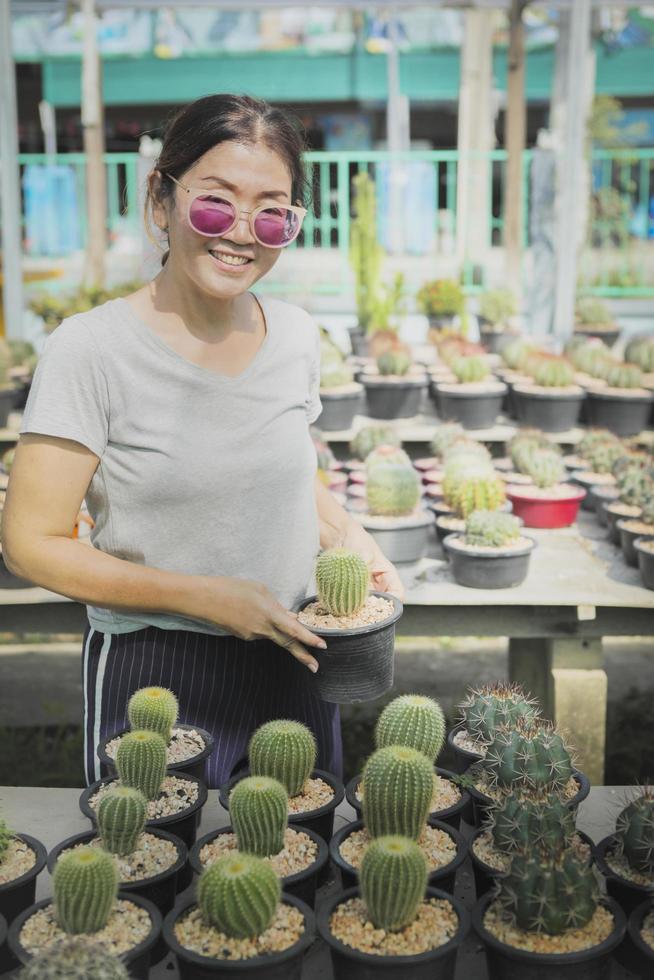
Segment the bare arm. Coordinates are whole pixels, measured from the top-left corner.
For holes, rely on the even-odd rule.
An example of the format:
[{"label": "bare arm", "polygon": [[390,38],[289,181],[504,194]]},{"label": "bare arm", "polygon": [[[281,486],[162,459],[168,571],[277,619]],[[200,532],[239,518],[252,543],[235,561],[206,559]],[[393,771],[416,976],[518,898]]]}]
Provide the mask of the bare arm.
[{"label": "bare arm", "polygon": [[323,642],[299,623],[294,615],[283,608],[263,584],[240,579],[180,574],[140,565],[105,554],[72,537],[75,520],[98,463],[98,457],[84,446],[71,440],[29,434],[21,436],[13,465],[1,527],[4,560],[12,572],[50,590],[84,603],[124,611],[145,611],[190,617],[220,627],[244,639],[269,638],[285,648],[312,669],[315,662],[301,644],[322,648]]}]

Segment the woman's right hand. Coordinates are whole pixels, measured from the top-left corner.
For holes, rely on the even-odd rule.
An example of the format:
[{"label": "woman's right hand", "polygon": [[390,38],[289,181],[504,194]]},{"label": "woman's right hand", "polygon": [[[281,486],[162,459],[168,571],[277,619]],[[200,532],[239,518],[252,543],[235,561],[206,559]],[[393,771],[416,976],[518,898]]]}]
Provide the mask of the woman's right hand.
[{"label": "woman's right hand", "polygon": [[205,577],[203,583],[201,609],[192,614],[227,630],[231,634],[245,640],[269,639],[284,648],[314,673],[318,671],[318,661],[307,651],[306,646],[321,649],[326,649],[326,642],[302,625],[296,614],[289,611],[282,606],[267,587],[257,581],[227,577]]}]

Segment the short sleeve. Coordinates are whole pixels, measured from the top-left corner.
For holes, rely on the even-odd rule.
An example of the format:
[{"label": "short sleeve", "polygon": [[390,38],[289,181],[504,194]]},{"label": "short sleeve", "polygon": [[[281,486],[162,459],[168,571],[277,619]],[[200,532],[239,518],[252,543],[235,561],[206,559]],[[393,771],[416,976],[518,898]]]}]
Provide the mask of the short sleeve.
[{"label": "short sleeve", "polygon": [[103,456],[108,440],[109,418],[109,395],[107,382],[97,345],[82,315],[65,319],[48,338],[38,362],[20,427],[20,433],[35,433],[73,440],[83,444],[99,457]]},{"label": "short sleeve", "polygon": [[322,405],[319,394],[320,384],[320,331],[313,318],[311,322],[315,337],[313,342],[309,384],[309,392],[307,402],[307,417],[309,424],[313,424],[318,418],[322,412]]}]

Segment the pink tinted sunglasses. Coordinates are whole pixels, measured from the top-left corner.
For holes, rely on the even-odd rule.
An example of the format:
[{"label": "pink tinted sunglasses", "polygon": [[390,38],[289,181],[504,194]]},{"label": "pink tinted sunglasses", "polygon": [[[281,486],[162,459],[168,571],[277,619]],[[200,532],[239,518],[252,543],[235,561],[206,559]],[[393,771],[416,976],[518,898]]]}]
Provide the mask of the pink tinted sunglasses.
[{"label": "pink tinted sunglasses", "polygon": [[251,232],[258,243],[266,247],[280,248],[291,244],[299,234],[307,210],[301,207],[286,205],[263,206],[250,211],[239,211],[236,200],[225,190],[216,191],[187,187],[171,175],[165,174],[188,195],[187,219],[192,229],[199,234],[208,237],[218,237],[225,236],[236,227],[240,219],[240,214],[247,214]]}]

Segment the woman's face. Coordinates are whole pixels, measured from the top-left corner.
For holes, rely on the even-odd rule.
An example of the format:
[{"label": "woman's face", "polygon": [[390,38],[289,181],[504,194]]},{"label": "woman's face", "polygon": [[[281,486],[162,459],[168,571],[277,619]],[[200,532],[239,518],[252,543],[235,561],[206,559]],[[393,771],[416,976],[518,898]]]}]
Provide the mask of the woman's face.
[{"label": "woman's face", "polygon": [[[235,297],[245,292],[273,267],[282,249],[263,246],[252,235],[247,214],[241,214],[238,224],[223,237],[206,237],[194,231],[187,221],[187,193],[175,184],[174,207],[170,198],[165,201],[166,214],[164,219],[169,231],[170,254],[167,265],[186,276],[204,293],[220,298]],[[246,145],[229,141],[220,144],[208,151],[178,179],[187,187],[218,193],[226,189],[235,200],[240,211],[251,211],[262,205],[291,204],[291,176],[283,159],[263,142]],[[240,265],[228,265],[220,260],[220,253],[247,258],[247,263]]]}]

